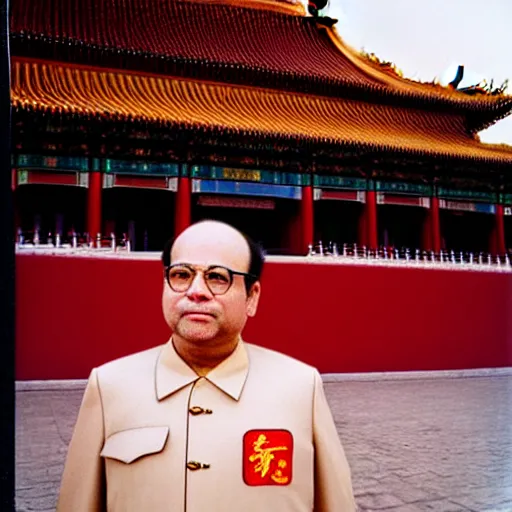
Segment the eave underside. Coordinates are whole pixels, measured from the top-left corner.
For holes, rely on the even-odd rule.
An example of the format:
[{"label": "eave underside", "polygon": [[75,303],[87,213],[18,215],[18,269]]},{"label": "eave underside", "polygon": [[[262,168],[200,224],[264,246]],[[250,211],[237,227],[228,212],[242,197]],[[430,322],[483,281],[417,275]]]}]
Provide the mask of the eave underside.
[{"label": "eave underside", "polygon": [[198,132],[202,130],[249,136],[292,140],[311,145],[327,145],[336,148],[356,147],[371,152],[385,152],[414,156],[464,160],[469,164],[512,165],[512,151],[483,144],[465,132],[464,121],[460,116],[429,113],[419,110],[378,105],[356,101],[333,99],[325,97],[160,77],[83,68],[35,61],[14,61],[12,67],[12,100],[14,108],[58,114],[75,114],[107,121],[137,121],[157,126]]}]

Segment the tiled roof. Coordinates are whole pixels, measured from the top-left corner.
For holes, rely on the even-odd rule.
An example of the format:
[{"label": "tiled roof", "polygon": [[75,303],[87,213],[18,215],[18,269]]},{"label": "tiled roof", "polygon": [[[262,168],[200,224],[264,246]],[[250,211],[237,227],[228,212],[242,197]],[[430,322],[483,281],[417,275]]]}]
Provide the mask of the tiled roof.
[{"label": "tiled roof", "polygon": [[87,115],[102,119],[134,119],[192,129],[201,127],[221,129],[231,133],[287,137],[342,146],[357,146],[384,151],[393,151],[425,155],[462,158],[477,161],[512,163],[512,150],[487,146],[466,134],[463,116],[451,114],[427,113],[417,110],[273,90],[235,86],[153,76],[39,62],[14,60],[12,72],[12,99],[14,107],[48,111],[55,114],[61,112]]},{"label": "tiled roof", "polygon": [[359,82],[369,85],[375,82],[342,57],[326,36],[321,34],[311,23],[305,23],[305,18],[267,10],[235,7],[229,4],[182,0],[62,0],[20,0],[13,3],[11,13],[11,32],[16,33],[27,33],[59,39],[78,40],[90,45],[109,48],[121,48],[134,52],[141,51],[157,56],[168,56],[194,60],[204,64],[220,62],[237,66],[254,67],[326,78],[337,78],[347,82]]},{"label": "tiled roof", "polygon": [[[319,29],[311,19],[300,15],[300,9],[293,7],[294,2],[279,2],[268,0],[18,0],[11,5],[11,31],[14,38],[36,40],[36,45],[55,44],[65,53],[70,48],[78,48],[69,59],[74,62],[84,47],[90,57],[88,64],[127,68],[168,73],[223,82],[238,83],[292,89],[301,80],[300,91],[356,98],[354,90],[380,97],[398,97],[400,102],[414,101],[427,104],[428,109],[465,109],[470,112],[486,112],[483,118],[468,122],[468,130],[479,130],[512,111],[512,98],[485,96],[472,97],[456,91],[405,81],[379,70],[350,50],[331,29]],[[119,65],[112,63],[114,54],[122,54]],[[176,72],[175,62],[188,70]],[[99,52],[100,56],[91,57],[89,52]],[[59,59],[58,51],[51,58]]]}]

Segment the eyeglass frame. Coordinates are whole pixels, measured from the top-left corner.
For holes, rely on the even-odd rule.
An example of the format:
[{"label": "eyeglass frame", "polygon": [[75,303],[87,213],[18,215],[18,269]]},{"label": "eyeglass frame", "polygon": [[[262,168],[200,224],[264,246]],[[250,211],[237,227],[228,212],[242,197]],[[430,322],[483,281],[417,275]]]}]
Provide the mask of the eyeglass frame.
[{"label": "eyeglass frame", "polygon": [[[252,285],[260,279],[252,274],[233,270],[222,265],[211,265],[202,270],[198,270],[192,265],[185,263],[176,263],[164,267],[164,273],[165,279],[169,287],[176,293],[184,293],[188,291],[192,285],[198,273],[201,272],[203,276],[203,280],[210,293],[214,296],[221,296],[226,294],[231,289],[235,275],[239,275],[244,276],[244,280],[246,291],[248,294]],[[221,293],[214,293],[204,278],[204,273],[216,268],[221,268],[227,271],[230,277],[230,282],[226,290]],[[187,268],[195,273],[188,287],[184,290],[180,292],[176,291],[170,284],[169,275],[171,268],[181,266]]]}]

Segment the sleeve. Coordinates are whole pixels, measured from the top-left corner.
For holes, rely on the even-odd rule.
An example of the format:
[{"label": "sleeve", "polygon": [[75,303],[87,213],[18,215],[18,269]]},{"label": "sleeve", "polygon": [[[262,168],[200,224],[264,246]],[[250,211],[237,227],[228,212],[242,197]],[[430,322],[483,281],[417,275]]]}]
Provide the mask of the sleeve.
[{"label": "sleeve", "polygon": [[60,493],[57,506],[57,512],[99,512],[106,510],[104,464],[100,454],[104,441],[104,429],[103,412],[97,374],[97,370],[93,369],[89,378],[69,447],[62,479]]},{"label": "sleeve", "polygon": [[314,512],[356,512],[356,506],[352,486],[350,469],[325,395],[322,381],[319,373],[315,371],[313,414],[313,436],[315,459],[315,497]]}]

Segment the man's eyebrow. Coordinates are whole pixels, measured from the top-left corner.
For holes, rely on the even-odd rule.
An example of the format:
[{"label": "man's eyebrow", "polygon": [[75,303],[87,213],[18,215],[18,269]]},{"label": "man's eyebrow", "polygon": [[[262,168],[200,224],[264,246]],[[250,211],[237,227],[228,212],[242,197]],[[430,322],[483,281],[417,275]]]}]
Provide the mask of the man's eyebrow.
[{"label": "man's eyebrow", "polygon": [[230,270],[232,269],[224,264],[216,263],[214,263],[206,266],[202,265],[199,265],[184,261],[178,261],[170,263],[170,266],[177,265],[182,265],[192,267],[190,268],[209,269],[219,267],[225,268]]}]

